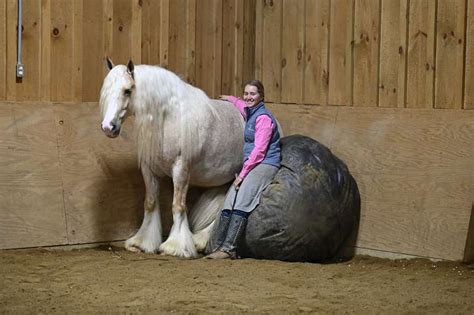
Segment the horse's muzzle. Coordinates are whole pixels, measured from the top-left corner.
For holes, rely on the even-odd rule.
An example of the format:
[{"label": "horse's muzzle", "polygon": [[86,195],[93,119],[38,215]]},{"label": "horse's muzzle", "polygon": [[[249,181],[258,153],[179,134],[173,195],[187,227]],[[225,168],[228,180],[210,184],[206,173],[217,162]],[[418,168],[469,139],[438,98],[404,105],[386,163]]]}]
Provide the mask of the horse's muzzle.
[{"label": "horse's muzzle", "polygon": [[107,137],[113,138],[117,137],[120,133],[120,126],[118,126],[115,124],[110,124],[110,126],[103,126],[101,123],[101,128]]}]

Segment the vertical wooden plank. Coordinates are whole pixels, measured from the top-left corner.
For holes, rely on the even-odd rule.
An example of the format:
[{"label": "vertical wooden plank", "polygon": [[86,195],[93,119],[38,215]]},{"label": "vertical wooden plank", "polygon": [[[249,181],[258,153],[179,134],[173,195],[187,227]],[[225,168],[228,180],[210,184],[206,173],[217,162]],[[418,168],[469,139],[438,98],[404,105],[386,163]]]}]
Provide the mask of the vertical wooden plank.
[{"label": "vertical wooden plank", "polygon": [[131,59],[137,64],[141,64],[141,46],[142,38],[141,40],[142,32],[142,0],[132,0],[132,10],[131,33]]},{"label": "vertical wooden plank", "polygon": [[[83,100],[82,86],[83,80],[83,34],[83,0],[74,0],[73,17],[73,47],[72,52],[73,52],[72,87],[72,101],[79,102]],[[100,40],[101,36],[90,37],[95,41]],[[98,95],[97,93],[94,100],[98,101]],[[86,38],[90,38],[88,34],[86,34]]]},{"label": "vertical wooden plank", "polygon": [[40,56],[41,52],[40,47],[41,21],[41,4],[35,0],[24,1],[23,2],[23,24],[24,30],[22,36],[22,61],[25,67],[25,76],[17,86],[17,92],[20,91],[20,97],[16,100],[38,100],[39,96],[40,72]]},{"label": "vertical wooden plank", "polygon": [[220,93],[221,65],[222,37],[222,2],[217,0],[199,2],[197,7],[196,22],[196,28],[197,32],[196,37],[197,68],[196,77],[196,84],[206,92],[211,97],[215,97]]},{"label": "vertical wooden plank", "polygon": [[24,66],[24,76],[21,80],[16,78],[17,48],[17,33],[16,29],[17,19],[17,1],[7,1],[7,41],[8,45],[7,56],[7,99],[10,100],[22,101],[39,99],[40,69],[40,65],[41,59],[40,55],[41,21],[41,3],[35,0],[23,1],[23,12],[22,53],[22,62]]},{"label": "vertical wooden plank", "polygon": [[141,40],[141,44],[142,48],[141,57],[142,63],[149,64],[151,48],[151,39],[150,24],[151,20],[150,0],[143,0],[142,5],[143,10],[142,13],[142,17]]},{"label": "vertical wooden plank", "polygon": [[103,70],[105,66],[103,61],[104,55],[104,2],[95,0],[83,0],[83,21],[82,32],[86,38],[94,38],[94,40],[87,41],[87,45],[84,45],[82,50],[83,56],[82,72],[83,74],[82,80],[83,100],[87,102],[93,101],[97,101],[102,82],[104,75]]},{"label": "vertical wooden plank", "polygon": [[222,75],[222,24],[223,18],[222,1],[218,0],[214,7],[214,18],[215,22],[214,39],[215,42],[214,47],[213,57],[214,79],[214,87],[213,91],[209,96],[212,98],[217,98],[220,93],[222,89],[221,88],[222,83],[221,79]]},{"label": "vertical wooden plank", "polygon": [[17,13],[17,1],[13,0],[7,0],[6,5],[6,25],[7,23],[6,36],[7,47],[6,56],[6,99],[8,100],[15,101],[17,97],[16,86],[16,76],[14,66],[17,60],[17,54],[16,45],[17,41],[16,37]]},{"label": "vertical wooden plank", "polygon": [[328,103],[331,105],[352,105],[352,68],[353,64],[352,55],[353,25],[353,0],[335,0],[331,2],[331,18],[329,61],[329,88]]},{"label": "vertical wooden plank", "polygon": [[195,86],[196,82],[196,4],[196,0],[187,0],[186,7],[186,13],[187,11],[186,20],[186,61],[185,59],[186,67],[186,81]]},{"label": "vertical wooden plank", "polygon": [[[263,37],[264,15],[264,6],[265,0],[256,0],[255,9],[255,68],[253,77],[258,78],[263,80]],[[262,83],[269,86],[270,85],[265,82]],[[268,96],[268,87],[266,93]]]},{"label": "vertical wooden plank", "polygon": [[51,101],[51,0],[42,0],[41,3],[41,46],[40,85],[40,100],[45,101]]},{"label": "vertical wooden plank", "polygon": [[[250,38],[248,31],[250,29],[246,26],[246,22],[244,18],[245,14],[246,6],[246,1],[242,1],[236,0],[235,3],[236,8],[235,15],[235,20],[236,22],[234,31],[235,35],[235,53],[234,58],[232,61],[234,68],[234,73],[231,84],[231,93],[234,95],[239,95],[242,93],[243,75],[244,64],[252,63],[252,59],[249,59],[248,48],[246,52],[246,47],[244,43],[244,38]],[[252,22],[253,17],[249,16],[247,20],[248,24]],[[254,45],[250,45],[254,49]],[[254,54],[254,51],[251,52]]]},{"label": "vertical wooden plank", "polygon": [[187,35],[186,30],[187,24],[182,22],[186,20],[187,13],[186,10],[186,0],[177,0],[169,2],[169,16],[171,17],[169,20],[168,49],[168,64],[170,69],[182,77],[184,77],[186,73],[186,41]]},{"label": "vertical wooden plank", "polygon": [[243,2],[238,0],[225,0],[223,3],[223,9],[224,15],[222,27],[223,48],[222,53],[222,66],[221,89],[220,94],[228,94],[239,95],[242,78],[242,73],[241,73],[243,58]]},{"label": "vertical wooden plank", "polygon": [[169,40],[169,0],[162,0],[160,8],[160,26],[159,30],[160,34],[160,48],[159,61],[160,65],[167,68],[169,64],[168,60]]},{"label": "vertical wooden plank", "polygon": [[74,13],[74,6],[61,0],[51,0],[51,61],[51,101],[71,101],[73,97],[73,87],[74,83],[73,76],[74,52],[73,53],[74,25],[73,15]]},{"label": "vertical wooden plank", "polygon": [[433,91],[434,73],[434,42],[436,1],[430,0],[409,1],[409,30],[407,63],[407,107],[412,108],[432,108],[434,95]]},{"label": "vertical wooden plank", "polygon": [[2,43],[0,46],[0,100],[6,100],[6,57],[7,53],[6,48],[7,50],[6,33],[6,2],[2,1],[0,4],[0,43]]},{"label": "vertical wooden plank", "polygon": [[304,41],[305,35],[304,31],[305,1],[283,0],[283,20],[282,55],[282,67],[281,102],[286,103],[301,103],[303,99],[303,90],[304,84],[303,80],[304,62]]},{"label": "vertical wooden plank", "polygon": [[444,108],[461,109],[462,105],[464,62],[465,18],[466,13],[465,8],[466,0],[438,0],[438,7],[436,31],[437,36],[436,59],[435,98],[435,108]]},{"label": "vertical wooden plank", "polygon": [[159,64],[160,44],[160,23],[161,19],[160,14],[160,9],[161,1],[151,0],[144,0],[142,4],[142,63],[149,64]]},{"label": "vertical wooden plank", "polygon": [[353,106],[377,106],[378,96],[379,45],[380,11],[380,4],[379,0],[360,0],[355,2],[354,27],[354,73]]},{"label": "vertical wooden plank", "polygon": [[464,100],[464,109],[474,109],[474,0],[468,0],[467,5],[468,6],[466,11],[467,13],[466,40],[466,57],[465,66],[466,64],[464,79],[465,77]]},{"label": "vertical wooden plank", "polygon": [[222,52],[222,73],[221,80],[222,84],[221,86],[222,90],[219,92],[222,94],[232,94],[231,90],[233,77],[234,73],[234,57],[236,54],[236,45],[234,29],[236,22],[236,1],[232,0],[223,0],[223,11],[225,12],[222,24],[223,49]]},{"label": "vertical wooden plank", "polygon": [[132,2],[129,0],[115,0],[113,4],[113,54],[114,60],[116,64],[126,64],[132,56],[132,39],[131,41],[132,33]]},{"label": "vertical wooden plank", "polygon": [[[248,81],[255,78],[261,79],[261,65],[257,65],[257,54],[261,54],[261,23],[260,21],[257,27],[257,6],[261,15],[262,1],[260,0],[244,0],[243,10],[242,15],[243,13],[243,35],[242,39],[243,55],[242,60],[238,59],[237,64],[242,66],[238,71],[241,75],[240,82],[236,82],[236,94],[241,95],[243,88],[243,84]],[[240,81],[237,77],[235,81]],[[240,37],[238,40],[240,45]]]},{"label": "vertical wooden plank", "polygon": [[[114,41],[114,5],[113,0],[103,0],[103,47],[104,57],[107,56],[113,58],[115,57],[113,53]],[[104,76],[107,70],[106,67],[102,67]]]},{"label": "vertical wooden plank", "polygon": [[327,101],[329,80],[328,73],[329,27],[330,9],[330,0],[306,0],[305,19],[305,56],[304,77],[303,100],[304,104],[313,104],[326,105]]},{"label": "vertical wooden plank", "polygon": [[263,6],[263,32],[262,39],[263,43],[262,48],[262,78],[265,85],[265,97],[266,101],[275,102],[281,102],[282,61],[282,45],[281,41],[282,35],[282,16],[283,0],[265,0]]},{"label": "vertical wooden plank", "polygon": [[403,108],[405,105],[405,91],[406,57],[407,51],[406,47],[407,37],[407,27],[408,23],[407,18],[407,0],[394,1],[390,0],[382,0],[381,17],[381,32],[379,81],[379,107],[396,107]]}]

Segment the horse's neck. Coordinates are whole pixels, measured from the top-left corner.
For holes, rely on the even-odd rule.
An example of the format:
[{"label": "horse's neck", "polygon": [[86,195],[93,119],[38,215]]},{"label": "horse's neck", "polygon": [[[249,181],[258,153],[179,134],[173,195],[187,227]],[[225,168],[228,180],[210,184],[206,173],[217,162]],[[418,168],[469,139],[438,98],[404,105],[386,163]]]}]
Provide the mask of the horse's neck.
[{"label": "horse's neck", "polygon": [[174,74],[164,69],[157,66],[139,65],[135,69],[136,75],[137,97],[136,101],[138,106],[143,106],[147,109],[151,109],[155,106],[168,106],[170,100],[173,96],[174,92],[172,87],[182,84]]},{"label": "horse's neck", "polygon": [[[137,104],[138,107],[143,106],[141,113],[149,114],[149,110],[173,111],[178,109],[182,110],[191,111],[197,110],[198,106],[207,106],[209,103],[209,99],[205,93],[201,90],[188,84],[182,80],[172,72],[157,66],[140,65],[136,66]],[[159,109],[156,108],[158,105]]]}]

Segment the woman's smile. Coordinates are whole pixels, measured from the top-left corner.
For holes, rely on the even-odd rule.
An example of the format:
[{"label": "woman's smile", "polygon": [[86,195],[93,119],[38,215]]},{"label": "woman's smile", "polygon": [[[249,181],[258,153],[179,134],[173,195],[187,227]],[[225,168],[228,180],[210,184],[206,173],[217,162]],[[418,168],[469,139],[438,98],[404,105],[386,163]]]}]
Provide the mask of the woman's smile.
[{"label": "woman's smile", "polygon": [[252,85],[247,85],[245,88],[243,98],[247,107],[252,107],[258,104],[262,101],[262,97],[259,93],[257,87],[256,87]]}]

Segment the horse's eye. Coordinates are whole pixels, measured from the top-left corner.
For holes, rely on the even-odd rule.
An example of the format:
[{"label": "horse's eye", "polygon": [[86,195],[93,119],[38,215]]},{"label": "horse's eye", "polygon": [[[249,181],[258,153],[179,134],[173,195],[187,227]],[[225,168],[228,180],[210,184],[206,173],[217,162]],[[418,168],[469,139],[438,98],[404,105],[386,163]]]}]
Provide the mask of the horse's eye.
[{"label": "horse's eye", "polygon": [[124,95],[126,96],[130,96],[131,94],[131,90],[130,89],[126,89],[125,91],[124,89]]}]

